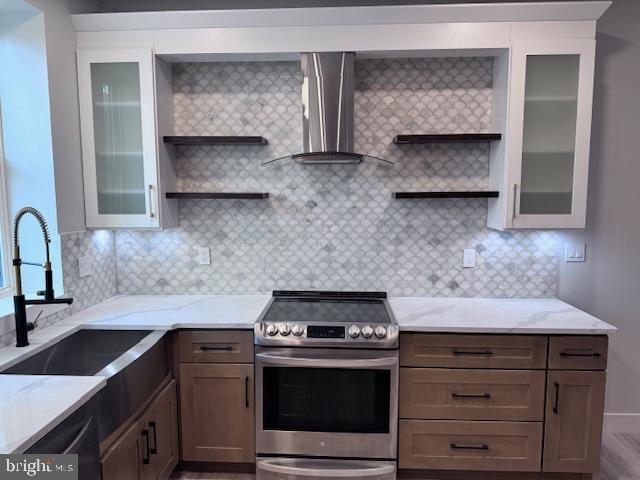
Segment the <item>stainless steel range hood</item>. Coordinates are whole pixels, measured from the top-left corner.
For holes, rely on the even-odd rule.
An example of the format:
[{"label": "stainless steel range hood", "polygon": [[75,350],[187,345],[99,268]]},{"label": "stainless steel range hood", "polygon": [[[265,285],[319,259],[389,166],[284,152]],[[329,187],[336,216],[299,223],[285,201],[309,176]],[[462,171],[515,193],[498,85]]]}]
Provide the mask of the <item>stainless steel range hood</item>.
[{"label": "stainless steel range hood", "polygon": [[[302,164],[355,164],[361,162],[369,156],[354,152],[354,107],[355,77],[354,68],[355,52],[314,52],[312,53],[303,53],[301,57],[303,122],[303,152],[282,158],[291,158]],[[394,162],[373,157],[369,157],[391,164]],[[266,162],[270,163],[279,159]]]}]

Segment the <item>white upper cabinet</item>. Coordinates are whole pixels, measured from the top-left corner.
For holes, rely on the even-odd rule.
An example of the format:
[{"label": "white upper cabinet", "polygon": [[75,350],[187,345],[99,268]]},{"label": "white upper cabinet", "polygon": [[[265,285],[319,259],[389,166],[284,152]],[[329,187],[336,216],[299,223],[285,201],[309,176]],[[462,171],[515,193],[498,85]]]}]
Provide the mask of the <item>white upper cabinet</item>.
[{"label": "white upper cabinet", "polygon": [[[508,90],[504,169],[503,175],[499,175],[501,185],[497,185],[504,200],[490,204],[489,226],[503,229],[585,228],[594,67],[595,41],[590,39],[555,39],[514,42],[510,55],[511,65]],[[490,211],[499,208],[500,212]]]},{"label": "white upper cabinet", "polygon": [[86,221],[88,228],[161,228],[162,224],[158,155],[158,136],[156,132],[154,70],[154,59],[151,49],[128,49],[116,50],[78,50],[78,68]]}]

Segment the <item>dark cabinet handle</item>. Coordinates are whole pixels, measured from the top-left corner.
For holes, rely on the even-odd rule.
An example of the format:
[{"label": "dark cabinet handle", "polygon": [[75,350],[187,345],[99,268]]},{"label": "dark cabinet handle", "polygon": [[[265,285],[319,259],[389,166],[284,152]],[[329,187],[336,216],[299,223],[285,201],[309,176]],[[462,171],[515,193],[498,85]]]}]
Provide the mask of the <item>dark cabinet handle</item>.
[{"label": "dark cabinet handle", "polygon": [[494,354],[494,352],[490,350],[477,351],[457,350],[453,350],[452,352],[454,356],[455,355],[461,356],[466,355],[488,356],[490,356]]},{"label": "dark cabinet handle", "polygon": [[451,442],[450,444],[450,448],[453,449],[475,450],[489,450],[489,445],[485,444],[473,445],[460,445],[455,442]]},{"label": "dark cabinet handle", "polygon": [[153,447],[150,448],[150,453],[153,454],[158,454],[157,445],[156,422],[154,421],[150,421],[149,424],[149,428],[152,429],[153,439]]},{"label": "dark cabinet handle", "polygon": [[597,352],[587,353],[576,353],[564,352],[560,352],[559,356],[564,357],[576,357],[595,358],[599,358],[603,355]]},{"label": "dark cabinet handle", "polygon": [[472,399],[491,399],[491,394],[487,393],[481,394],[463,394],[454,392],[450,395],[454,398],[459,398],[463,399],[467,398]]},{"label": "dark cabinet handle", "polygon": [[245,407],[248,408],[249,406],[249,376],[245,377]]},{"label": "dark cabinet handle", "polygon": [[147,429],[143,429],[141,434],[144,438],[145,442],[145,449],[143,453],[143,464],[149,464],[150,462],[150,453],[149,436],[149,432]]},{"label": "dark cabinet handle", "polygon": [[553,408],[553,413],[557,415],[558,415],[559,409],[559,392],[560,386],[558,382],[554,382],[555,390],[555,400]]},{"label": "dark cabinet handle", "polygon": [[203,351],[231,351],[233,350],[233,346],[228,345],[224,346],[210,346],[202,345],[204,346],[200,346],[200,350]]}]

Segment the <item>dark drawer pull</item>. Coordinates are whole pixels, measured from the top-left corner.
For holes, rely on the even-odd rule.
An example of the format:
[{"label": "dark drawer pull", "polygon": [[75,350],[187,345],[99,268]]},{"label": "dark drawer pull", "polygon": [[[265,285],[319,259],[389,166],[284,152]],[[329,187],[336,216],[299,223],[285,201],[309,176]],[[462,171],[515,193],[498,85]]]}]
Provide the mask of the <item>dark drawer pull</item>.
[{"label": "dark drawer pull", "polygon": [[454,392],[450,395],[454,398],[469,399],[491,399],[491,394],[487,393],[481,394],[463,394]]},{"label": "dark drawer pull", "polygon": [[149,429],[152,429],[153,443],[153,447],[150,448],[150,453],[153,454],[158,454],[157,445],[156,421],[151,421],[147,424],[149,425]]},{"label": "dark drawer pull", "polygon": [[597,352],[587,353],[578,353],[560,352],[559,356],[564,357],[574,357],[595,358],[599,358],[603,355]]},{"label": "dark drawer pull", "polygon": [[452,350],[453,354],[462,356],[463,355],[469,355],[486,356],[490,356],[494,354],[494,352],[489,350],[478,351],[456,350]]},{"label": "dark drawer pull", "polygon": [[475,445],[466,445],[462,444],[460,445],[455,442],[451,442],[450,444],[450,448],[453,449],[474,450],[489,450],[489,445],[485,444]]},{"label": "dark drawer pull", "polygon": [[249,376],[245,377],[245,408],[249,408]]},{"label": "dark drawer pull", "polygon": [[555,392],[555,401],[552,410],[555,415],[558,415],[559,411],[559,396],[560,386],[558,382],[554,382]]},{"label": "dark drawer pull", "polygon": [[208,346],[204,345],[200,347],[201,352],[202,351],[231,351],[233,350],[233,346],[228,345],[224,346]]},{"label": "dark drawer pull", "polygon": [[149,464],[150,462],[150,453],[149,436],[149,432],[147,429],[143,429],[141,433],[145,440],[145,449],[143,453],[143,464]]}]

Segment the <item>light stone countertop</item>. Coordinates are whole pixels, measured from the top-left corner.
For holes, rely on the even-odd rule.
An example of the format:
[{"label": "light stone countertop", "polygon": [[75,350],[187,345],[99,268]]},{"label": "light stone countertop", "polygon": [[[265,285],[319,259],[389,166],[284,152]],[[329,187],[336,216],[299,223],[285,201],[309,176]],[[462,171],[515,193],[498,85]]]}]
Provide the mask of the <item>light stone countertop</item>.
[{"label": "light stone countertop", "polygon": [[22,453],[43,437],[69,415],[81,406],[106,385],[106,378],[94,376],[80,377],[66,376],[0,375],[0,453]]},{"label": "light stone countertop", "polygon": [[401,331],[426,332],[519,334],[544,334],[597,335],[614,333],[617,328],[585,312],[557,299],[511,299],[391,297],[390,304]]},{"label": "light stone countertop", "polygon": [[[56,324],[30,333],[30,346],[21,348],[11,346],[0,348],[0,369],[5,369],[45,348],[82,328],[171,330],[181,328],[220,329],[252,329],[254,323],[269,301],[271,295],[136,295],[132,296],[118,296],[78,313]],[[425,332],[523,334],[609,334],[615,332],[616,328],[558,299],[504,299],[392,297],[389,301],[401,331]],[[2,424],[0,428],[0,453],[27,449],[29,442],[34,443],[105,384],[102,377],[59,377],[0,375],[0,400]]]}]

